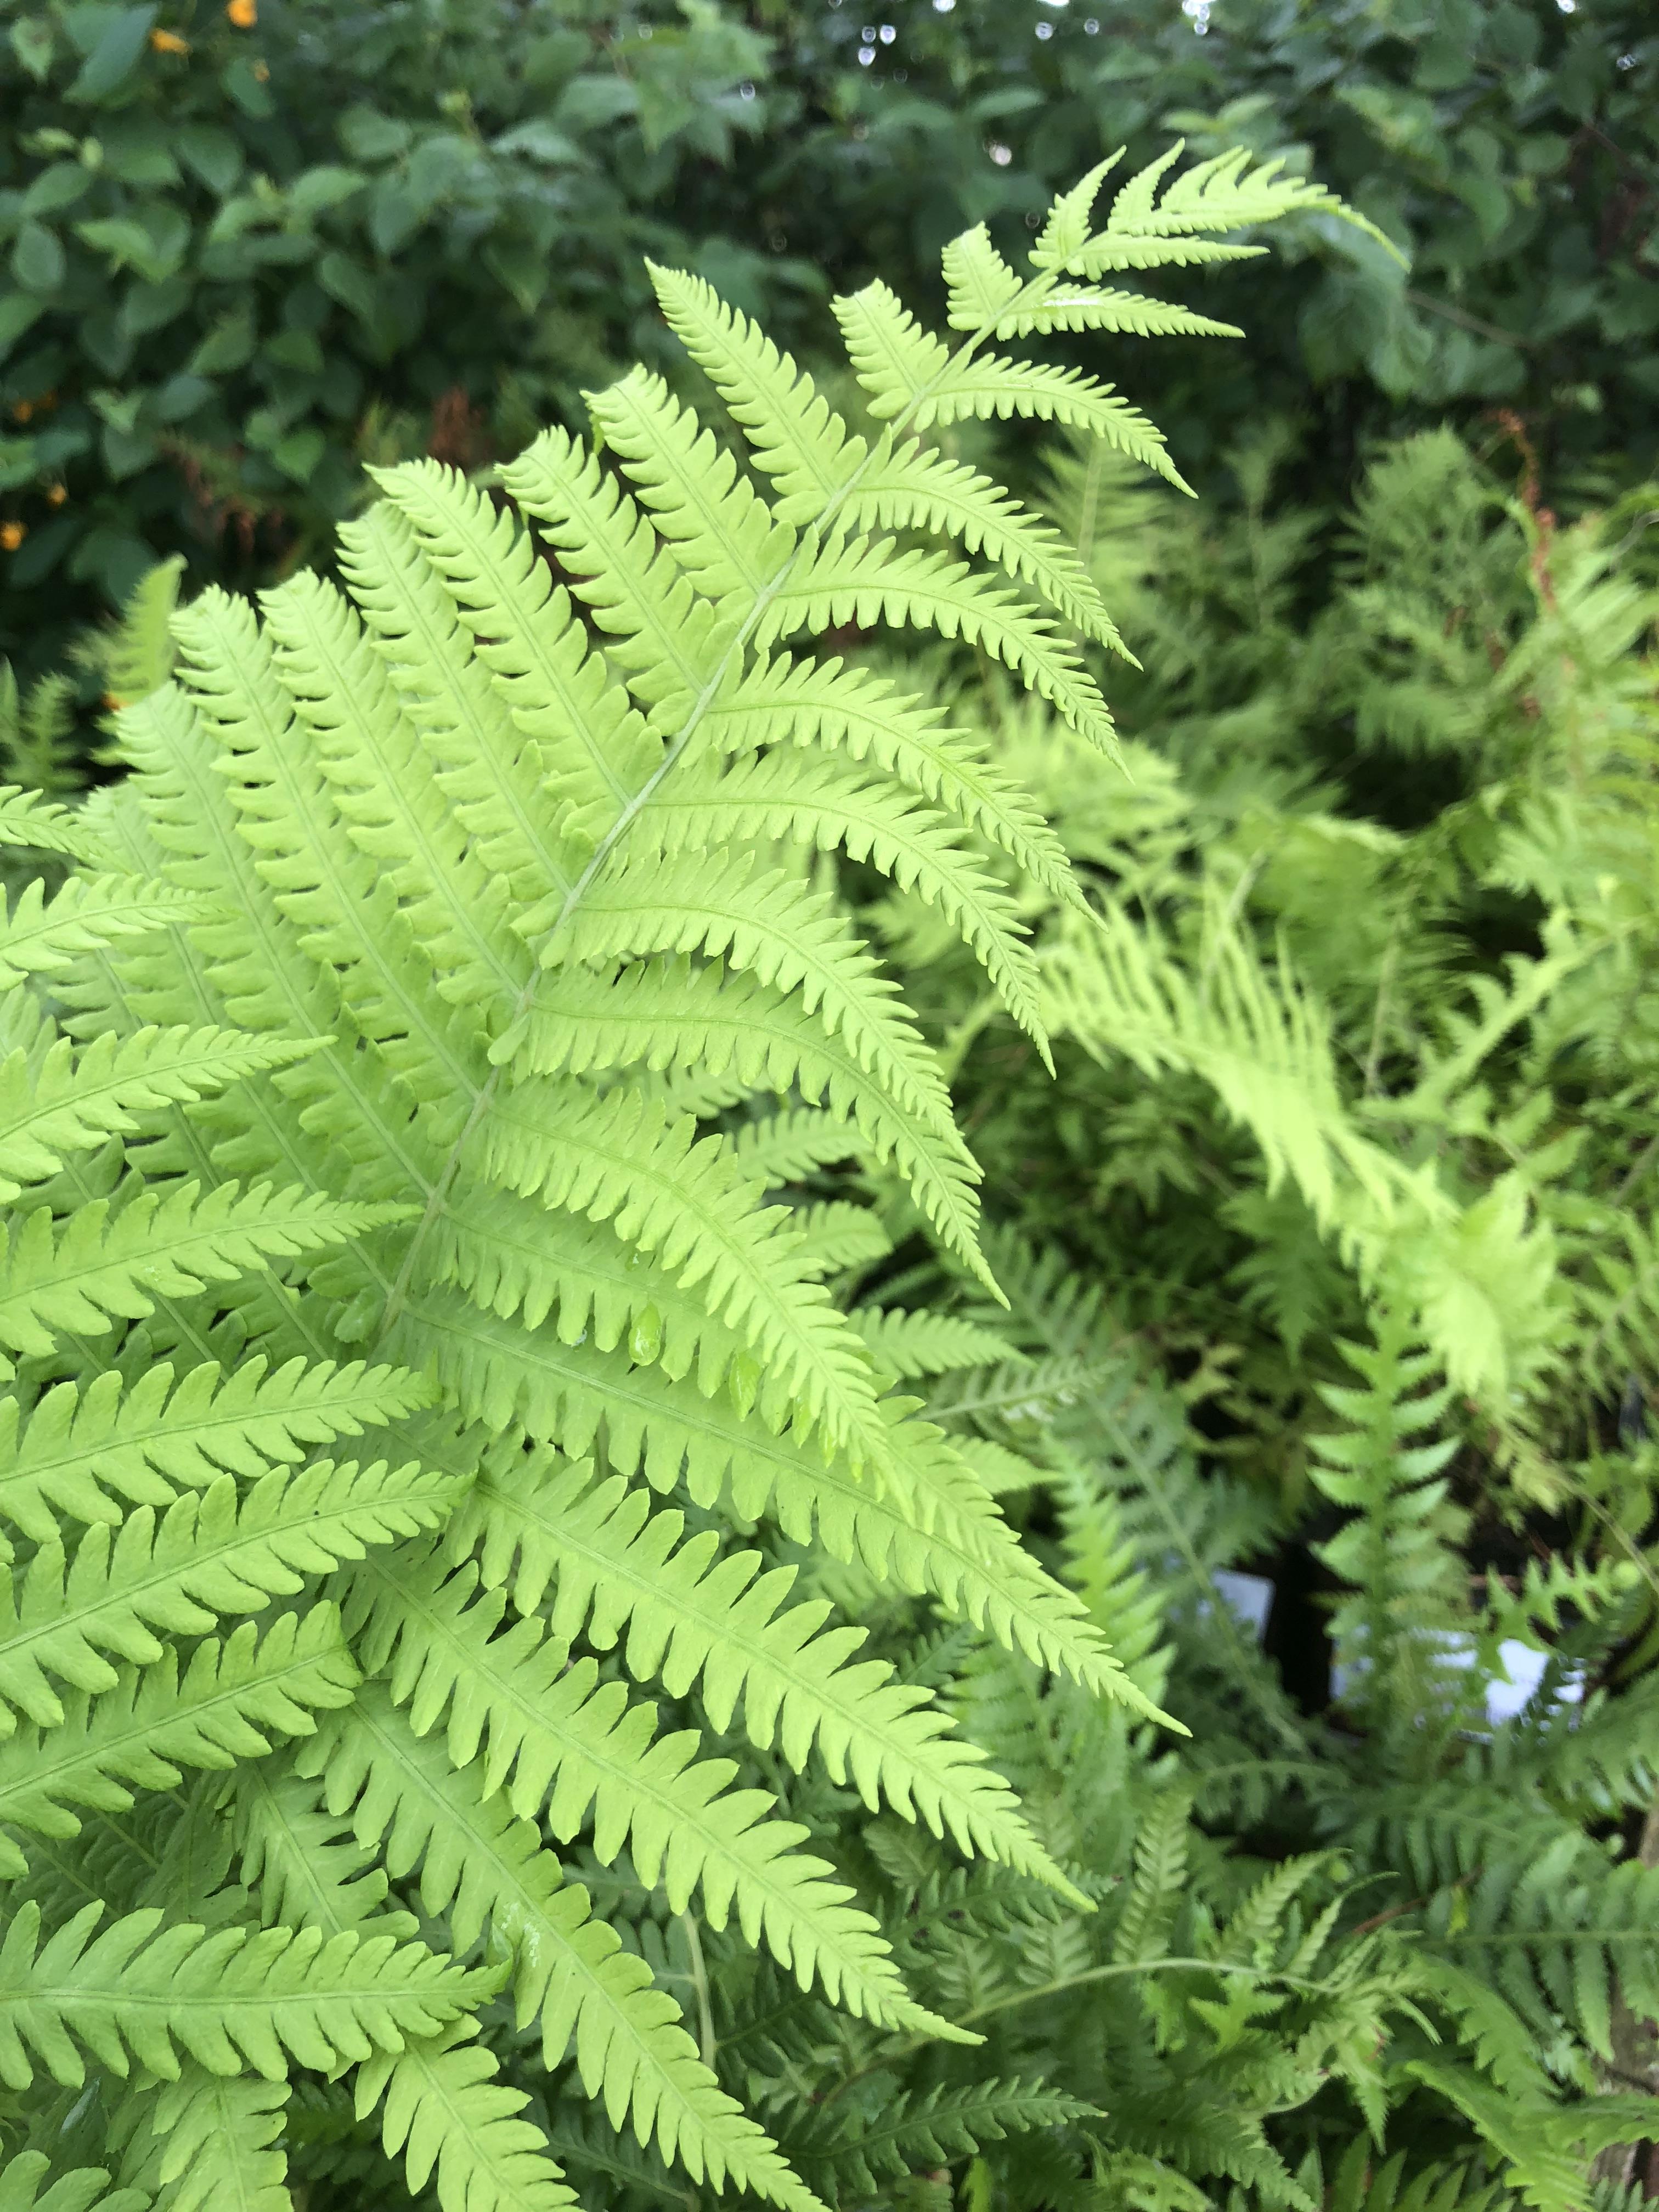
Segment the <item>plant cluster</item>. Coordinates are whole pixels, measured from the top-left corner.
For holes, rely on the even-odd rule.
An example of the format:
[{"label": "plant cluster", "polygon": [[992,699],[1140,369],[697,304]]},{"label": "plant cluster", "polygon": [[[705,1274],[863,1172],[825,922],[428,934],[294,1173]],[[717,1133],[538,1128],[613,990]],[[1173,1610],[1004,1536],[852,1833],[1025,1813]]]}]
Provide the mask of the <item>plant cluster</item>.
[{"label": "plant cluster", "polygon": [[[702,2207],[744,2192],[796,2212],[1631,2212],[1658,2114],[1651,1333],[1659,1300],[1653,1171],[1653,568],[1640,497],[1564,528],[1448,433],[1379,455],[1351,518],[1270,505],[1275,443],[1240,447],[1236,513],[1194,508],[1159,431],[1110,386],[1040,356],[1048,333],[1195,339],[1225,327],[1139,289],[1146,271],[1238,262],[1252,228],[1346,210],[1244,153],[1062,192],[1019,269],[981,226],[945,252],[947,338],[878,282],[835,303],[848,363],[831,393],[696,275],[653,269],[662,316],[707,383],[700,412],[647,367],[588,398],[592,441],[548,429],[488,488],[429,459],[387,469],[337,562],[246,603],[158,572],[97,653],[123,778],[77,801],[62,696],[0,701],[29,790],[6,795],[0,1451],[0,2203],[9,2212],[354,2212],[408,2199],[448,2212]],[[990,421],[1058,430],[1045,516],[977,465]]]},{"label": "plant cluster", "polygon": [[[1112,684],[1127,777],[1087,757],[1054,717],[959,656],[938,666],[935,696],[1039,798],[1088,889],[1089,914],[1026,892],[1057,1080],[997,1015],[916,902],[882,890],[864,908],[943,1048],[995,1211],[1042,1253],[1000,1269],[1024,1363],[940,1393],[998,1450],[1002,1492],[1072,1578],[1162,1614],[1164,1659],[1148,1685],[1194,1731],[1147,1768],[1197,1824],[1184,1907],[1223,1927],[1245,1876],[1313,1883],[1304,1854],[1334,1850],[1368,1902],[1334,1923],[1390,1942],[1361,1970],[1417,2008],[1368,2049],[1404,2167],[1376,2166],[1365,2186],[1478,2195],[1484,2173],[1535,2204],[1581,2205],[1653,2170],[1598,2135],[1659,2118],[1613,2101],[1655,2087],[1656,1634],[1654,1101],[1656,585],[1650,489],[1564,528],[1543,506],[1525,447],[1519,489],[1446,430],[1379,453],[1349,515],[1272,500],[1282,439],[1240,446],[1238,510],[1218,520],[1131,479],[1103,447],[1082,441],[1054,455],[1050,509],[1141,659]],[[1115,2154],[1123,2045],[1071,2063],[1105,2025],[1109,1949],[1027,1978],[1018,1944],[992,2001],[1021,2017],[997,2072],[1034,2062],[1048,2081],[1103,2106]],[[1048,1741],[1061,1821],[1076,1819],[1106,1754],[1078,1755],[1067,1692],[995,1688],[988,1712],[971,1673],[957,1693],[1031,1806],[1044,1801],[1017,1754]],[[1212,2164],[1248,2193],[1342,2203],[1359,2180],[1337,2173],[1314,2098],[1270,2130],[1290,2179]],[[1196,2026],[1152,2013],[1141,2031],[1218,2081],[1195,1943]],[[896,1279],[970,1325],[990,1318],[978,1294],[924,1274]],[[1510,2163],[1495,2174],[1421,2100],[1431,2090]],[[991,2154],[997,2186],[1017,2195],[1023,2159]],[[1122,1880],[1136,1863],[1122,1837],[1097,1848]],[[1303,575],[1322,570],[1322,610],[1309,619]],[[1033,1491],[1010,1448],[1051,1470]],[[1201,1887],[1218,1848],[1224,1887]]]},{"label": "plant cluster", "polygon": [[[720,437],[642,368],[588,401],[604,451],[550,428],[501,474],[502,501],[430,460],[382,472],[383,501],[342,533],[342,587],[305,574],[249,605],[210,591],[172,619],[173,677],[119,717],[125,776],[72,811],[25,791],[0,802],[4,842],[61,863],[28,876],[7,914],[1,1510],[8,1545],[0,1651],[0,2080],[14,2197],[77,2202],[281,2203],[286,2171],[384,2191],[383,2157],[451,2212],[547,2212],[572,2200],[553,2146],[583,2098],[696,2187],[745,2190],[799,2212],[821,2201],[769,2129],[760,2076],[719,2057],[713,2014],[760,1972],[886,2038],[971,2042],[975,2031],[917,1996],[904,1944],[842,1879],[843,1823],[820,1817],[819,1779],[1080,1909],[1091,1897],[938,1693],[792,1588],[803,1573],[933,1605],[961,1638],[1018,1652],[1116,1716],[1161,1717],[1075,1589],[1049,1573],[1002,1517],[976,1453],[907,1388],[933,1333],[982,1352],[987,1332],[848,1304],[833,1285],[886,1243],[878,1207],[809,1188],[836,1163],[862,1160],[984,1297],[1005,1302],[980,1237],[977,1177],[935,1056],[838,893],[833,855],[933,902],[1042,1049],[1037,969],[994,858],[1076,903],[1066,854],[1015,782],[923,702],[807,645],[880,623],[973,642],[1103,746],[1111,726],[1079,640],[1117,635],[1085,566],[1052,529],[927,434],[1008,413],[1072,425],[1173,478],[1158,431],[1109,386],[996,348],[1048,327],[1193,333],[1206,322],[1110,279],[1259,252],[1231,234],[1330,199],[1243,154],[1128,178],[1094,228],[1103,164],[1054,203],[1023,276],[976,230],[948,251],[949,341],[878,283],[836,304],[868,427],[854,428],[757,327],[693,275],[653,270],[663,313],[726,406]],[[697,2037],[653,1971],[672,1925],[698,1980]],[[1069,2116],[1075,2100],[1036,2093],[1030,2120]],[[149,606],[115,648],[137,658],[154,623]]]}]

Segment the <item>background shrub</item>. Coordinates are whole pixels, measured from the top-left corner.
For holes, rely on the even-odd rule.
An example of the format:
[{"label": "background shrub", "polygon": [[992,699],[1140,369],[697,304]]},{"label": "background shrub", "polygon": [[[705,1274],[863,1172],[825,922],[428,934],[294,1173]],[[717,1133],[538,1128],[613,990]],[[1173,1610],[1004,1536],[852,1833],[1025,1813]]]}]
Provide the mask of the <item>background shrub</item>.
[{"label": "background shrub", "polygon": [[944,240],[981,219],[1012,248],[1054,189],[1119,142],[1148,160],[1180,131],[1200,152],[1237,142],[1316,170],[1413,253],[1411,273],[1326,216],[1306,216],[1286,238],[1286,266],[1210,282],[1206,305],[1252,331],[1223,374],[1190,344],[1171,349],[1162,412],[1188,473],[1205,470],[1243,416],[1302,415],[1317,429],[1322,477],[1345,483],[1366,439],[1440,410],[1510,406],[1529,418],[1546,460],[1632,471],[1652,453],[1656,123],[1653,31],[1638,0],[1564,14],[1553,0],[1399,0],[1298,10],[1275,0],[1120,0],[1107,16],[1082,0],[720,4],[534,0],[233,0],[230,6],[9,3],[0,8],[0,556],[6,563],[0,651],[33,671],[60,659],[67,632],[120,599],[155,557],[185,553],[193,582],[263,583],[313,556],[360,495],[362,462],[425,450],[470,465],[513,449],[625,358],[666,355],[639,274],[645,253],[696,269],[807,356],[828,337],[827,295],[877,274],[927,299]]}]

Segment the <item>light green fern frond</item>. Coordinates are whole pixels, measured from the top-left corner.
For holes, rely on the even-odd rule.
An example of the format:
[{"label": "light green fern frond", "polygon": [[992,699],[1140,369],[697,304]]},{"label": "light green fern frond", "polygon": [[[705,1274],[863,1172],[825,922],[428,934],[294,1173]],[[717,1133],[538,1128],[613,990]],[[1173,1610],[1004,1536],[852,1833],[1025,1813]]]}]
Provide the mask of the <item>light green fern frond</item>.
[{"label": "light green fern frond", "polygon": [[0,1710],[15,1727],[16,1713],[48,1728],[64,1717],[52,1680],[94,1694],[114,1687],[119,1678],[112,1658],[143,1668],[162,1657],[163,1638],[190,1638],[214,1630],[220,1616],[258,1612],[275,1596],[297,1595],[307,1576],[327,1573],[345,1559],[361,1559],[369,1545],[388,1543],[441,1524],[465,1484],[410,1465],[400,1469],[321,1461],[295,1473],[275,1469],[240,1494],[235,1477],[222,1474],[205,1490],[179,1498],[158,1520],[152,1508],[138,1507],[112,1533],[105,1522],[89,1528],[70,1559],[56,1539],[41,1543],[21,1578],[0,1568]]},{"label": "light green fern frond", "polygon": [[344,1933],[325,1943],[317,1931],[167,1925],[160,1911],[133,1914],[94,1934],[102,1910],[92,1905],[41,1942],[39,1912],[27,1904],[12,1920],[0,1945],[6,1995],[0,2005],[0,2078],[15,2089],[28,2087],[38,2063],[54,2079],[76,2087],[85,2079],[85,2051],[124,2075],[134,2061],[167,2079],[178,2073],[180,2052],[221,2075],[248,2066],[269,2077],[283,2077],[291,2062],[328,2069],[441,2030],[492,1978],[437,1960],[422,1947]]},{"label": "light green fern frond", "polygon": [[8,2159],[0,2171],[0,2212],[147,2212],[148,2198],[142,2191],[125,2187],[107,2188],[110,2176],[104,2169],[82,2167],[52,2179],[47,2156],[36,2150],[24,2150]]},{"label": "light green fern frond", "polygon": [[48,901],[45,883],[37,878],[21,887],[0,924],[0,988],[11,988],[27,977],[57,974],[81,957],[127,936],[142,935],[183,921],[200,912],[199,901],[167,884],[108,874],[70,878]]},{"label": "light green fern frond", "polygon": [[124,1037],[109,1031],[76,1053],[67,1039],[57,1039],[42,1052],[17,1048],[0,1062],[0,1201],[15,1201],[26,1184],[40,1182],[58,1172],[70,1153],[95,1148],[113,1135],[134,1135],[142,1126],[138,1116],[174,1103],[193,1103],[262,1070],[276,1067],[303,1055],[307,1046],[210,1028],[192,1030],[182,1026],[169,1030],[141,1029]]},{"label": "light green fern frond", "polygon": [[145,2099],[147,2133],[129,2147],[129,2166],[156,2189],[171,2212],[290,2212],[286,2160],[279,2139],[283,2130],[290,2093],[287,2080],[268,2080],[254,2073],[224,2076],[191,2059],[184,2063],[177,2077]]},{"label": "light green fern frond", "polygon": [[[702,1960],[772,1959],[848,2038],[974,2039],[911,1996],[882,1927],[808,1841],[844,1788],[1083,1903],[1000,1779],[931,1698],[770,1563],[777,1540],[814,1547],[991,1637],[1126,1714],[1155,1717],[1096,1605],[1055,1583],[1002,1516],[975,1461],[892,1381],[1009,1350],[975,1322],[847,1316],[828,1277],[887,1259],[898,1218],[858,1180],[810,1181],[848,1159],[892,1166],[928,1236],[990,1294],[972,1160],[923,1025],[850,920],[843,863],[926,900],[1040,1047],[1045,1013],[1015,877],[1082,903],[1041,805],[939,709],[818,648],[849,620],[974,641],[1099,744],[1111,729],[1086,650],[1117,637],[1085,561],[992,479],[936,452],[930,428],[974,416],[1085,419],[1169,472],[1152,425],[1091,379],[987,349],[1060,327],[1195,331],[1201,320],[1127,295],[1085,296],[1067,262],[1325,204],[1238,164],[1127,187],[1097,248],[1085,194],[1066,197],[1015,287],[981,240],[952,254],[953,348],[876,290],[842,305],[852,362],[887,427],[872,441],[843,423],[798,368],[697,279],[653,271],[666,319],[728,409],[737,440],[643,371],[590,398],[592,441],[550,429],[487,490],[428,460],[380,472],[381,503],[343,532],[338,586],[299,576],[252,606],[211,591],[173,617],[174,674],[121,718],[127,780],[87,801],[88,874],[24,891],[0,930],[0,980],[50,987],[68,1040],[27,1006],[8,1019],[0,1079],[0,1174],[46,1200],[0,1224],[0,1338],[22,1368],[0,1420],[0,1511],[28,1547],[0,1633],[0,1692],[21,1719],[0,1746],[0,1821],[43,1839],[39,1867],[8,1842],[4,1866],[49,1912],[40,1947],[18,1911],[0,1963],[0,2078],[176,2077],[155,2154],[163,2190],[270,2194],[277,2133],[302,2174],[317,2113],[366,2160],[350,2112],[445,2212],[548,2212],[571,2203],[538,2108],[573,2038],[578,2086],[708,2191],[742,2187],[796,2212],[817,2202],[752,2113],[775,2102],[762,2075],[719,2075],[704,1963],[694,2042],[665,1989],[661,1911]],[[389,1887],[407,1877],[461,1954],[483,1939],[511,1973],[521,2035],[487,2008],[501,1979],[422,1947]],[[95,1887],[111,1834],[137,1856],[116,1886],[147,1901],[99,1936],[71,1905]],[[80,846],[82,826],[16,801],[0,838]],[[949,2097],[915,2109],[917,2148],[973,2133]],[[286,2103],[243,2084],[357,2069],[352,2103],[301,2081]],[[161,667],[161,584],[141,613],[146,684]],[[188,1920],[147,1919],[149,1881],[171,1901],[194,1883]],[[566,1880],[548,1840],[584,1854],[592,1897]],[[264,1631],[234,1620],[280,1595],[295,1606]],[[378,1430],[350,1463],[313,1453]],[[225,1778],[172,1801],[187,1769]]]},{"label": "light green fern frond", "polygon": [[586,1892],[566,1881],[534,1823],[516,1817],[498,1795],[480,1796],[475,1773],[455,1768],[434,1738],[416,1736],[384,1693],[371,1693],[307,1753],[301,1765],[327,1776],[331,1801],[349,1808],[358,1838],[370,1848],[380,1847],[399,1875],[419,1869],[422,1901],[429,1912],[447,1914],[459,1948],[467,1948],[486,1920],[514,1953],[512,1990],[520,2026],[539,2023],[547,2065],[556,2065],[571,2043],[586,2094],[602,2101],[614,2125],[629,2122],[641,2140],[719,2187],[725,2179],[803,2212],[811,2203],[762,2130],[722,2089],[680,2022],[678,2008],[637,1954],[623,1949],[613,1929],[591,1916]]},{"label": "light green fern frond", "polygon": [[465,1510],[447,1531],[446,1550],[461,1557],[482,1540],[481,1571],[486,1587],[509,1587],[520,1611],[533,1613],[556,1578],[548,1620],[552,1634],[569,1638],[580,1632],[600,1651],[621,1646],[629,1673],[681,1698],[695,1685],[715,1728],[728,1728],[740,1703],[750,1740],[763,1750],[777,1741],[790,1765],[799,1771],[815,1747],[837,1783],[851,1778],[872,1811],[884,1800],[942,1834],[947,1826],[964,1850],[981,1852],[1064,1886],[995,1775],[982,1772],[975,1747],[945,1738],[946,1716],[929,1705],[926,1692],[895,1683],[887,1662],[850,1662],[865,1636],[856,1628],[824,1629],[830,1607],[818,1600],[784,1609],[794,1571],[765,1567],[757,1553],[720,1553],[708,1534],[683,1541],[684,1516],[651,1510],[648,1495],[615,1480],[595,1486],[588,1468],[547,1468],[538,1477],[505,1464],[484,1471]]},{"label": "light green fern frond", "polygon": [[428,1395],[418,1378],[397,1370],[291,1359],[273,1372],[258,1355],[228,1375],[216,1364],[198,1366],[176,1379],[170,1365],[150,1366],[130,1385],[111,1372],[82,1386],[62,1382],[46,1392],[25,1417],[16,1398],[0,1399],[0,1514],[38,1543],[57,1534],[58,1512],[86,1523],[114,1522],[121,1515],[115,1497],[155,1509],[170,1505],[181,1486],[198,1489],[214,1482],[222,1468],[244,1477],[258,1477],[271,1464],[293,1464],[310,1448],[409,1414],[426,1403]]},{"label": "light green fern frond", "polygon": [[78,812],[45,798],[40,791],[0,784],[0,846],[28,848],[60,854],[96,866],[107,862],[96,836],[82,821]]},{"label": "light green fern frond", "polygon": [[[282,1615],[260,1638],[251,1621],[236,1629],[222,1644],[211,1638],[197,1645],[181,1675],[171,1652],[148,1669],[130,1668],[101,1696],[81,1693],[66,1701],[62,1720],[46,1729],[21,1729],[0,1749],[0,1821],[52,1838],[79,1833],[79,1808],[114,1814],[129,1810],[136,1790],[173,1789],[185,1768],[225,1769],[268,1753],[275,1739],[312,1732],[315,1712],[349,1703],[359,1678],[331,1607],[313,1606],[305,1615]],[[0,1855],[0,1871],[21,1872],[23,1856],[8,1838]]]},{"label": "light green fern frond", "polygon": [[188,1296],[267,1262],[328,1249],[385,1218],[385,1208],[343,1203],[298,1188],[279,1192],[262,1184],[242,1193],[233,1182],[205,1193],[189,1183],[168,1192],[141,1191],[112,1210],[109,1200],[92,1200],[59,1228],[45,1207],[23,1214],[10,1234],[0,1228],[0,1341],[18,1354],[45,1357],[64,1332],[105,1333],[119,1320],[140,1319],[153,1311],[155,1295]]}]

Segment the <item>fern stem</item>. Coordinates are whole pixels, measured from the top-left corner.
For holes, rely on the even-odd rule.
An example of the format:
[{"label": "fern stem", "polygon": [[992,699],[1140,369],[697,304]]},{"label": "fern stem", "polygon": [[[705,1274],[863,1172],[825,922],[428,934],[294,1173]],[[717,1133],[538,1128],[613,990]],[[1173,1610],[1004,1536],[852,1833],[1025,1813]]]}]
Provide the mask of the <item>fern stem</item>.
[{"label": "fern stem", "polygon": [[1132,1975],[1175,1971],[1197,1971],[1224,1976],[1237,1976],[1257,1981],[1273,1981],[1305,1990],[1316,1990],[1326,1985],[1314,1979],[1274,1970],[1191,1957],[1169,1957],[1150,1960],[1113,1962],[987,2002],[963,2014],[957,2025],[963,2026],[1041,1999],[1060,1995],[1077,1987]]},{"label": "fern stem", "polygon": [[703,2064],[713,2071],[718,2050],[712,2014],[709,1981],[696,1918],[688,1909],[678,1916],[686,1940],[690,1963],[690,1977],[696,1996],[699,2025],[699,2048]]}]

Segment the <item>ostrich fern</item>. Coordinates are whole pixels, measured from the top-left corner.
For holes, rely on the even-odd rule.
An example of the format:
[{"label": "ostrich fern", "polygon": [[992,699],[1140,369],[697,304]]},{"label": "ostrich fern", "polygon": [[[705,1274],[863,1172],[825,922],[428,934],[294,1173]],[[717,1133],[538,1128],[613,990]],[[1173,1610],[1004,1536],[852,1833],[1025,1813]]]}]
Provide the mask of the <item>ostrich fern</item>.
[{"label": "ostrich fern", "polygon": [[[550,429],[501,474],[505,500],[431,463],[386,471],[379,506],[341,532],[343,590],[304,574],[251,607],[212,592],[175,617],[176,677],[119,720],[127,777],[72,816],[9,801],[0,832],[79,860],[55,897],[25,891],[7,919],[1,1340],[9,1378],[0,1514],[15,1541],[0,1636],[0,1814],[9,1890],[0,1959],[0,2112],[19,2201],[78,2145],[115,2159],[115,2202],[280,2203],[287,2116],[326,2087],[449,2212],[548,2212],[572,2199],[525,2091],[501,2079],[496,2048],[516,2032],[694,2180],[809,2212],[816,2201],[567,1865],[578,1849],[871,2027],[924,2038],[969,2036],[911,1995],[884,1933],[776,1797],[811,1771],[1084,1904],[984,1754],[764,1558],[757,1523],[915,1596],[1125,1710],[1154,1712],[1084,1604],[1020,1547],[967,1455],[890,1379],[937,1352],[842,1312],[823,1279],[849,1230],[775,1199],[805,1160],[884,1163],[951,1260],[994,1291],[977,1231],[976,1176],[934,1057],[812,856],[842,851],[931,902],[1043,1052],[1032,955],[987,848],[1066,899],[1064,851],[980,748],[921,702],[806,646],[851,622],[969,640],[1103,747],[1112,729],[1083,646],[1118,641],[1089,574],[1054,531],[925,438],[930,425],[1016,413],[1087,428],[1175,481],[1158,431],[1109,386],[990,347],[1042,331],[1213,331],[1221,326],[1098,280],[1257,252],[1216,235],[1330,201],[1235,155],[1170,179],[1172,156],[1126,185],[1092,229],[1103,166],[1056,202],[1022,276],[975,231],[946,253],[953,344],[927,331],[878,284],[836,309],[877,428],[855,431],[793,363],[696,277],[653,271],[664,316],[726,406],[730,442],[643,371],[592,398],[592,444]],[[739,1756],[704,1751],[741,1716]]]}]

